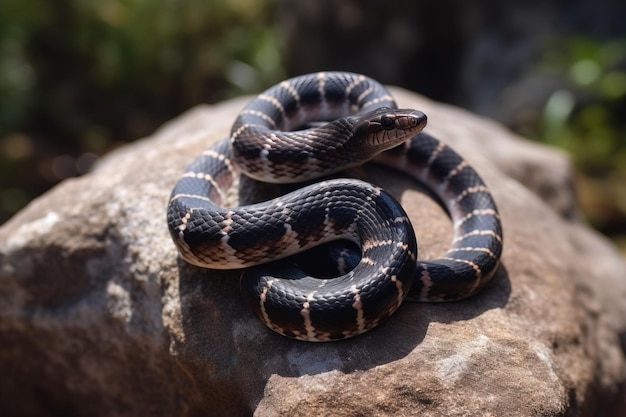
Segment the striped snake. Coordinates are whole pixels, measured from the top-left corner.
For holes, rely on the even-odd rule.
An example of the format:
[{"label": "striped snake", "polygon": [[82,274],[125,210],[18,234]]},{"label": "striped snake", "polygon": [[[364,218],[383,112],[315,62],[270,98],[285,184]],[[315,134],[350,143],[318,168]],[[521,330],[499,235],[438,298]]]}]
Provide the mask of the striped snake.
[{"label": "striped snake", "polygon": [[[348,338],[371,329],[393,313],[406,298],[421,301],[459,300],[475,293],[491,279],[498,265],[502,249],[502,229],[493,197],[475,170],[448,146],[422,131],[426,124],[426,116],[417,110],[399,110],[389,91],[375,80],[356,74],[339,72],[321,72],[285,80],[254,98],[236,118],[229,137],[217,143],[193,161],[173,189],[166,214],[170,233],[183,259],[196,266],[215,269],[243,269],[241,287],[244,300],[267,326],[285,336],[308,341],[328,341]],[[399,203],[382,189],[356,179],[335,179],[320,181],[266,202],[225,208],[227,198],[238,191],[240,174],[262,181],[277,183],[311,181],[370,160],[400,170],[424,184],[439,198],[453,220],[454,236],[449,250],[438,259],[417,262],[417,245],[412,225]],[[329,257],[334,260],[326,277],[311,273],[305,262],[320,268]],[[291,255],[305,251],[299,258]]]}]

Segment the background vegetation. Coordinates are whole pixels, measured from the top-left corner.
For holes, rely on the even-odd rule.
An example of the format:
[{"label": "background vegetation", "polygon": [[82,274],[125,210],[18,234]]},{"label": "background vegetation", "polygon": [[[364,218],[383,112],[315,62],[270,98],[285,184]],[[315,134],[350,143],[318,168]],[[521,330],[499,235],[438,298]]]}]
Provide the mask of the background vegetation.
[{"label": "background vegetation", "polygon": [[[7,0],[0,3],[0,222],[4,221],[35,197],[63,179],[85,173],[100,155],[123,143],[148,135],[163,122],[199,103],[209,103],[245,93],[254,93],[290,75],[286,43],[286,34],[277,15],[277,3],[272,0],[194,0],[172,1],[122,0]],[[541,117],[529,118],[526,124],[510,126],[525,135],[566,149],[573,157],[580,175],[580,192],[583,209],[593,225],[626,248],[626,70],[626,41],[609,37],[595,38],[574,33],[550,40],[541,57],[525,76],[548,75],[561,80],[547,98],[533,110]]]},{"label": "background vegetation", "polygon": [[554,48],[548,49],[538,71],[550,71],[561,75],[567,81],[564,87],[553,92],[545,105],[541,122],[534,126],[527,126],[531,137],[567,150],[573,158],[579,174],[578,189],[582,208],[590,222],[597,228],[613,238],[626,253],[626,118],[626,39],[602,41],[574,36],[555,42]]},{"label": "background vegetation", "polygon": [[99,0],[6,0],[0,4],[0,223],[29,201],[62,179],[85,173],[98,156],[121,144],[149,134],[162,123],[198,103],[214,102],[240,94],[256,92],[284,77],[280,57],[280,40],[278,31],[272,27],[273,6],[269,1],[247,0],[215,1],[189,0],[185,1]]}]

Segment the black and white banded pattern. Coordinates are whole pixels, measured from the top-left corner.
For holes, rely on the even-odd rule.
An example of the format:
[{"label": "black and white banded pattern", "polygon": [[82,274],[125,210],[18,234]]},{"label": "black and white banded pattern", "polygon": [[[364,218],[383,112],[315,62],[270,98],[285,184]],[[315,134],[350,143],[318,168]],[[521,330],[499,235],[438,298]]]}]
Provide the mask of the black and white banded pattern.
[{"label": "black and white banded pattern", "polygon": [[[472,295],[490,279],[497,267],[502,249],[502,233],[497,209],[487,188],[476,172],[454,151],[434,138],[421,133],[427,118],[416,110],[398,110],[389,92],[374,80],[358,74],[322,72],[287,80],[262,93],[244,108],[234,123],[230,137],[209,148],[190,165],[173,190],[168,207],[168,223],[171,235],[182,257],[188,262],[202,267],[220,269],[246,268],[242,274],[241,285],[246,302],[265,324],[281,334],[301,340],[320,341],[344,339],[369,330],[393,313],[407,297],[423,301],[455,300]],[[225,200],[237,188],[240,173],[270,182],[298,182],[331,174],[347,167],[361,164],[373,158],[378,162],[406,172],[433,190],[448,210],[454,223],[454,240],[446,254],[429,262],[417,262],[417,245],[411,224],[401,206],[383,190],[358,180],[342,179],[322,181],[275,199],[247,206],[225,207]],[[288,256],[337,240],[349,240],[360,250],[357,265],[337,265],[338,276],[330,279],[310,276]],[[314,122],[330,121],[321,125]]]},{"label": "black and white banded pattern", "polygon": [[435,138],[425,133],[421,133],[402,146],[377,156],[374,161],[406,173],[429,188],[439,199],[451,216],[453,223],[453,241],[448,251],[439,258],[429,261],[418,262],[417,273],[409,298],[418,301],[451,301],[465,298],[475,293],[491,279],[497,268],[502,253],[502,229],[499,213],[489,190],[475,170],[455,151]]}]

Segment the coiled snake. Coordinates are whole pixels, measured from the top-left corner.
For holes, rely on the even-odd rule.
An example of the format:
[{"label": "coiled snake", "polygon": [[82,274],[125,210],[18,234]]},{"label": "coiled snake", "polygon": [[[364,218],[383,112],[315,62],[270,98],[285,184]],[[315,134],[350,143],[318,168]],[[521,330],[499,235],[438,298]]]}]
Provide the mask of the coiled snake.
[{"label": "coiled snake", "polygon": [[[367,331],[392,314],[406,298],[423,301],[457,300],[472,295],[489,281],[498,265],[502,249],[502,230],[496,206],[489,191],[477,173],[453,150],[433,137],[420,132],[426,124],[426,115],[416,110],[399,110],[387,89],[377,82],[362,75],[340,72],[321,72],[287,80],[269,89],[252,100],[238,115],[229,137],[215,144],[192,162],[174,188],[168,205],[167,218],[170,234],[184,260],[197,266],[216,269],[244,269],[240,283],[244,299],[267,326],[281,334],[301,340],[322,341],[344,339]],[[411,223],[399,203],[382,189],[355,179],[335,179],[318,182],[269,201],[237,207],[223,207],[227,197],[237,186],[241,172],[255,179],[276,183],[304,181],[334,173],[344,168],[361,164],[370,159],[405,172],[431,189],[445,206],[453,221],[454,237],[450,248],[443,256],[430,261],[417,261],[417,246]],[[337,259],[337,277],[325,278],[310,276],[289,256],[336,240],[349,240],[358,246],[356,265],[344,265],[344,259]]]}]

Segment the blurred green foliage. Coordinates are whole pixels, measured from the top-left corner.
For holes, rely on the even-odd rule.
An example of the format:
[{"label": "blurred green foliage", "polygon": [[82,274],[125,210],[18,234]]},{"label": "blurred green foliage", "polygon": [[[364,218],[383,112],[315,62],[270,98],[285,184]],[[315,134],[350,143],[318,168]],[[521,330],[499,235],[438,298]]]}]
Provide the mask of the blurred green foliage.
[{"label": "blurred green foliage", "polygon": [[545,107],[541,140],[565,148],[573,154],[580,166],[590,173],[597,172],[602,173],[622,167],[626,169],[626,122],[623,117],[626,106],[626,40],[602,43],[586,38],[577,37],[566,41],[565,47],[548,48],[548,53],[543,63],[549,70],[564,74],[569,83],[567,87],[553,93]]},{"label": "blurred green foliage", "polygon": [[4,0],[0,5],[0,222],[59,180],[85,172],[97,157],[118,144],[147,135],[166,120],[199,103],[216,101],[239,94],[256,92],[284,78],[280,49],[282,39],[273,24],[275,6],[273,0],[202,0],[154,1],[132,0]]},{"label": "blurred green foliage", "polygon": [[572,156],[580,174],[579,188],[581,205],[590,222],[598,229],[617,240],[621,247],[626,249],[626,39],[606,41],[600,41],[584,37],[575,36],[554,41],[553,45],[547,48],[542,64],[544,71],[551,72],[565,81],[563,88],[552,93],[545,106],[542,123],[538,126],[538,136],[542,141],[566,149]]}]

